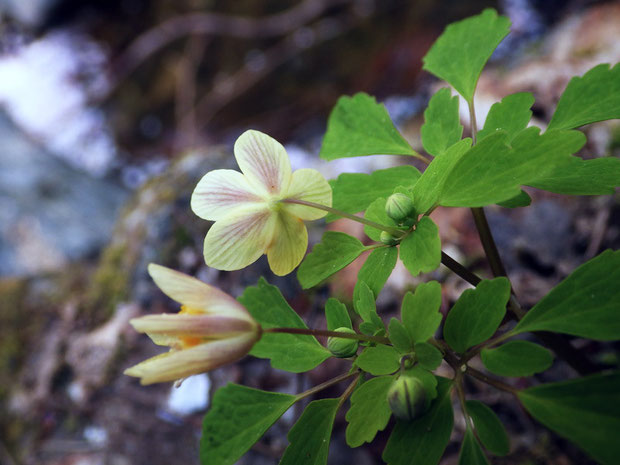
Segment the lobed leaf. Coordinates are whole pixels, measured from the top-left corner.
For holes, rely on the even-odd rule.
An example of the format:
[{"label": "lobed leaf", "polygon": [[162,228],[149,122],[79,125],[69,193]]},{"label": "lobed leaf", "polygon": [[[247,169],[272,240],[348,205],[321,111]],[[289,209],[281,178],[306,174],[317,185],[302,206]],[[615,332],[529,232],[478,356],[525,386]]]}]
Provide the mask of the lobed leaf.
[{"label": "lobed leaf", "polygon": [[442,316],[439,310],[441,303],[441,285],[436,281],[431,281],[426,283],[422,283],[417,286],[415,293],[407,292],[403,299],[401,307],[401,319],[408,332],[410,338],[414,343],[419,342],[424,342],[433,337],[442,320]]},{"label": "lobed leaf", "polygon": [[351,97],[345,96],[340,97],[328,119],[328,125],[319,156],[327,161],[342,158],[381,154],[408,155],[415,155],[416,153],[395,127],[384,105],[376,102],[375,98],[363,93],[358,93]]},{"label": "lobed leaf", "polygon": [[492,409],[482,402],[475,400],[470,400],[466,401],[466,411],[473,421],[476,432],[481,442],[488,451],[496,455],[501,456],[508,455],[510,448],[510,443],[508,435],[502,423]]},{"label": "lobed leaf", "polygon": [[510,30],[510,21],[507,17],[499,16],[494,9],[486,9],[480,14],[448,25],[442,34],[435,42],[423,59],[423,68],[452,85],[468,102],[472,101],[477,82],[483,68],[495,49]]},{"label": "lobed leaf", "polygon": [[522,92],[509,95],[505,97],[499,102],[493,104],[487,116],[483,129],[477,133],[478,141],[489,135],[501,130],[507,133],[509,141],[517,134],[527,127],[532,115],[532,111],[530,109],[534,102],[534,98],[532,94],[528,92]]},{"label": "lobed leaf", "polygon": [[519,340],[508,342],[496,348],[490,349],[483,349],[481,353],[481,359],[485,367],[491,372],[500,376],[517,377],[526,377],[546,370],[553,364],[553,356],[551,352],[545,348],[537,344],[526,341]]},{"label": "lobed leaf", "polygon": [[[250,355],[261,358],[268,358],[274,368],[280,369],[296,373],[311,370],[331,356],[330,352],[319,343],[313,336],[278,333],[263,333],[261,338],[250,351]],[[256,286],[246,288],[245,292],[238,299],[246,308],[263,329],[278,327],[307,328],[303,321],[288,304],[277,287],[268,284],[262,277]]]},{"label": "lobed leaf", "polygon": [[420,178],[413,187],[413,196],[417,210],[421,213],[427,213],[437,206],[440,200],[446,180],[450,174],[454,166],[460,159],[471,147],[471,138],[466,138],[456,143],[450,147],[443,153],[435,157],[425,170]]},{"label": "lobed leaf", "polygon": [[327,465],[329,446],[334,420],[340,404],[340,398],[333,399],[321,399],[310,402],[299,419],[291,429],[287,436],[290,443],[286,449],[279,465]]},{"label": "lobed leaf", "polygon": [[359,256],[367,248],[357,239],[342,232],[330,231],[326,231],[323,236],[321,242],[315,245],[312,250],[304,259],[297,271],[297,277],[303,289],[307,289],[318,284],[349,264]]},{"label": "lobed leaf", "polygon": [[396,350],[403,354],[408,353],[413,351],[414,346],[413,342],[410,337],[406,328],[399,320],[395,318],[391,318],[388,326],[389,336],[390,341]]},{"label": "lobed leaf", "polygon": [[600,64],[591,69],[581,77],[573,77],[568,84],[559,101],[553,116],[547,129],[567,129],[576,128],[591,123],[604,120],[620,118],[620,65],[616,64],[612,69],[609,64]]},{"label": "lobed leaf", "polygon": [[420,366],[428,370],[434,370],[439,367],[443,358],[442,353],[434,346],[430,344],[423,342],[416,343],[414,348],[417,360]]},{"label": "lobed leaf", "polygon": [[391,374],[398,370],[400,366],[400,355],[394,347],[382,344],[365,348],[356,360],[356,364],[363,370],[375,376],[378,376]]},{"label": "lobed leaf", "polygon": [[358,299],[354,301],[354,308],[366,324],[369,325],[372,330],[372,335],[377,330],[384,329],[384,325],[381,319],[376,312],[376,299],[372,291],[365,282],[362,282],[359,289]]},{"label": "lobed leaf", "polygon": [[335,298],[329,298],[326,303],[325,310],[328,330],[333,331],[339,328],[345,327],[351,329],[352,329],[352,323],[346,306]]},{"label": "lobed leaf", "polygon": [[346,419],[348,423],[346,430],[346,442],[351,447],[357,447],[366,442],[372,442],[378,431],[382,431],[387,425],[392,413],[387,400],[387,393],[394,379],[392,376],[381,376],[369,380],[360,385],[354,392],[351,397],[351,406],[346,415]]},{"label": "lobed leaf", "polygon": [[434,222],[427,216],[423,216],[419,221],[415,229],[408,234],[400,243],[400,257],[404,265],[411,274],[414,277],[421,273],[426,273],[434,270],[439,267],[441,260],[441,242],[438,229]]},{"label": "lobed leaf", "polygon": [[490,465],[478,441],[471,430],[468,428],[465,432],[459,455],[459,465]]},{"label": "lobed leaf", "polygon": [[617,464],[620,456],[620,442],[617,435],[620,430],[620,372],[606,374],[598,374],[564,382],[545,384],[529,388],[518,393],[518,397],[531,415],[547,427],[555,431],[562,436],[574,442],[597,461],[604,465]]},{"label": "lobed leaf", "polygon": [[358,278],[354,289],[353,298],[356,301],[359,297],[361,283],[365,283],[372,291],[376,299],[390,276],[396,264],[398,257],[398,251],[396,247],[379,247],[372,251],[362,266],[358,274]]},{"label": "lobed leaf", "polygon": [[[330,181],[333,193],[333,207],[349,213],[357,213],[363,211],[378,197],[389,197],[397,186],[413,187],[421,174],[415,167],[407,165],[394,167],[375,171],[371,174],[357,173],[343,173],[337,179]],[[327,215],[327,221],[333,221],[339,217],[332,215]]]},{"label": "lobed leaf", "polygon": [[204,418],[200,447],[200,459],[202,465],[232,465],[249,450],[252,445],[261,438],[267,430],[297,400],[296,396],[286,394],[263,391],[233,384],[229,384],[215,392],[211,407]]},{"label": "lobed leaf", "polygon": [[448,313],[443,330],[444,339],[457,353],[464,353],[467,349],[488,339],[494,334],[503,319],[506,312],[506,305],[510,296],[510,282],[504,277],[499,277],[492,280],[482,280],[475,289],[465,290]]},{"label": "lobed leaf", "polygon": [[435,156],[438,156],[445,152],[447,148],[458,142],[462,138],[463,127],[460,122],[459,109],[459,101],[458,96],[451,97],[450,89],[446,88],[442,88],[433,95],[429,102],[428,106],[424,112],[424,123],[421,128],[421,136],[424,149],[429,153]]},{"label": "lobed leaf", "polygon": [[620,251],[607,250],[579,267],[552,290],[530,310],[514,329],[517,334],[529,331],[553,331],[591,339],[608,341],[619,339],[620,335],[620,259]]}]

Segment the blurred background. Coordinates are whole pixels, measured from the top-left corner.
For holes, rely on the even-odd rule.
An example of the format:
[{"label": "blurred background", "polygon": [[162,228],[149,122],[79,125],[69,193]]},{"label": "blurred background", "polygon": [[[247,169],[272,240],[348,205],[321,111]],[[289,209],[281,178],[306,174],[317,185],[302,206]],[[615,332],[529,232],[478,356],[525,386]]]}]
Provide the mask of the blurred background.
[{"label": "blurred background", "polygon": [[[412,161],[391,157],[368,157],[324,163],[317,156],[329,112],[340,95],[366,91],[384,102],[398,127],[417,149],[423,108],[439,84],[421,69],[421,58],[446,25],[492,6],[512,19],[512,32],[494,55],[479,84],[476,104],[481,122],[492,103],[515,91],[535,93],[534,122],[544,128],[568,79],[600,63],[617,63],[620,57],[620,3],[607,1],[517,0],[430,1],[382,0],[176,0],[0,0],[0,465],[134,465],[197,464],[201,421],[214,390],[230,381],[282,392],[299,392],[346,370],[340,360],[329,361],[311,373],[297,376],[271,369],[267,361],[247,358],[239,364],[188,379],[178,390],[167,384],[144,387],[121,371],[161,350],[128,327],[130,317],[177,309],[149,280],[145,266],[152,261],[190,273],[237,296],[262,275],[279,287],[292,306],[314,327],[324,327],[323,304],[330,293],[348,302],[363,256],[326,286],[303,295],[294,276],[274,277],[263,258],[247,269],[229,273],[206,268],[202,261],[202,241],[209,225],[191,213],[188,199],[198,179],[208,170],[235,166],[230,146],[247,127],[262,130],[286,144],[294,168],[315,167],[331,178],[344,171],[366,172]],[[617,195],[597,198],[569,198],[530,190],[534,203],[527,209],[488,208],[490,222],[518,295],[529,307],[579,264],[609,247],[620,247],[620,212]],[[471,394],[493,406],[511,432],[513,453],[496,464],[589,464],[576,448],[545,431],[499,394],[472,383]],[[482,275],[489,275],[468,209],[438,209],[433,216],[440,227],[444,249]],[[337,416],[329,463],[377,464],[391,426],[369,446],[351,450],[344,444],[345,415]],[[239,463],[275,464],[286,446],[286,433],[304,405],[290,410]],[[619,156],[620,129],[616,121],[588,126],[584,157]],[[403,294],[417,284],[398,266],[379,299],[384,318],[396,313]],[[617,365],[616,346],[580,340],[573,342],[595,364]],[[444,311],[467,285],[441,268],[431,276],[444,282]],[[558,361],[539,381],[561,379],[575,374]],[[364,238],[357,225],[338,222],[328,225]],[[325,227],[319,223],[310,226],[310,242],[318,242]],[[450,445],[443,463],[457,463],[457,442]],[[456,414],[455,440],[464,429]],[[324,395],[339,395],[339,386]]]}]

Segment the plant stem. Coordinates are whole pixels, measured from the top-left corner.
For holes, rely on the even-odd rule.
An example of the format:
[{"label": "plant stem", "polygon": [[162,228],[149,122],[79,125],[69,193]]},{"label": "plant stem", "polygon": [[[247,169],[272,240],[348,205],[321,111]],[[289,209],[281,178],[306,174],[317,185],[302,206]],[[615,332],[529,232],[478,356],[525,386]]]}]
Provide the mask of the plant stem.
[{"label": "plant stem", "polygon": [[518,390],[512,386],[501,381],[491,377],[471,367],[467,366],[465,373],[466,374],[475,378],[485,383],[495,387],[500,390],[508,392],[514,395],[518,394]]},{"label": "plant stem", "polygon": [[339,383],[356,375],[360,376],[359,375],[359,371],[355,371],[355,372],[343,374],[336,377],[311,388],[297,395],[297,401],[301,400],[310,396],[318,392],[331,386]]},{"label": "plant stem", "polygon": [[340,397],[340,399],[338,405],[338,410],[342,405],[348,398],[351,394],[355,388],[358,382],[361,375],[360,371],[359,373],[358,371],[357,375]]},{"label": "plant stem", "polygon": [[350,339],[354,339],[360,341],[372,342],[385,344],[389,344],[390,342],[389,338],[378,336],[371,336],[359,334],[344,333],[335,331],[303,328],[286,328],[277,327],[273,328],[263,329],[263,333],[280,333],[297,334],[317,336],[332,337]]},{"label": "plant stem", "polygon": [[490,266],[494,276],[507,276],[507,274],[492,234],[485,214],[483,208],[479,207],[480,208],[471,208],[477,230],[486,255],[489,261]]},{"label": "plant stem", "polygon": [[307,201],[295,199],[283,199],[281,202],[286,203],[302,205],[314,208],[328,212],[338,216],[346,218],[369,226],[379,230],[386,231],[396,238],[399,238],[407,232],[397,228],[379,224],[365,218],[354,215],[323,205]]},{"label": "plant stem", "polygon": [[474,286],[476,286],[482,279],[472,272],[470,271],[461,264],[448,255],[442,251],[441,256],[441,262],[448,268],[460,277]]},{"label": "plant stem", "polygon": [[513,336],[512,330],[508,332],[477,345],[468,350],[461,358],[460,361],[461,363],[465,363],[480,353],[483,349],[495,346],[496,345]]}]

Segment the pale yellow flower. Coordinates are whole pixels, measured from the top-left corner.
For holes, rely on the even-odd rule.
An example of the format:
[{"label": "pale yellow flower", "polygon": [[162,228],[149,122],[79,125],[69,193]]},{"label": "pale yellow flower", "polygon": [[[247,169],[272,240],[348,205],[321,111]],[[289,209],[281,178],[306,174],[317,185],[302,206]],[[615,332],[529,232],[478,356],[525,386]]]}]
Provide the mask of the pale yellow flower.
[{"label": "pale yellow flower", "polygon": [[220,270],[235,270],[243,268],[254,262],[263,254],[267,254],[269,265],[276,275],[287,275],[300,263],[307,249],[308,237],[303,220],[314,220],[325,216],[326,212],[308,206],[281,202],[288,199],[307,201],[330,207],[332,199],[331,188],[323,176],[315,169],[300,169],[292,172],[288,156],[283,146],[270,136],[254,130],[247,130],[237,140],[234,147],[234,153],[241,172],[226,169],[210,171],[200,180],[193,193],[191,200],[191,208],[199,217],[216,222],[207,233],[204,244],[204,257],[207,265]]},{"label": "pale yellow flower", "polygon": [[157,344],[171,347],[171,351],[146,360],[126,370],[124,374],[141,378],[142,384],[179,380],[198,373],[205,372],[235,361],[247,354],[261,335],[261,327],[237,300],[220,290],[189,276],[162,266],[150,264],[148,269],[151,276],[159,288],[172,299],[182,304],[181,311],[177,314],[150,315],[130,320],[131,325],[139,332],[146,333]]}]

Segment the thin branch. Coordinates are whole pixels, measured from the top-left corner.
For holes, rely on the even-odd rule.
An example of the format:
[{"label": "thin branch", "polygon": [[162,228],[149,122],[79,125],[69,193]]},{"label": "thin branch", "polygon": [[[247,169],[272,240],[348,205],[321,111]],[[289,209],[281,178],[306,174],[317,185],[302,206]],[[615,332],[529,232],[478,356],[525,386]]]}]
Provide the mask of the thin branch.
[{"label": "thin branch", "polygon": [[349,3],[351,0],[305,0],[297,5],[282,12],[260,18],[252,18],[215,13],[192,13],[171,18],[139,35],[125,50],[116,61],[113,67],[118,80],[122,80],[148,58],[162,48],[174,41],[189,35],[201,34],[232,37],[246,39],[259,39],[282,36],[296,30],[305,24],[321,16],[327,9],[340,4]]},{"label": "thin branch", "polygon": [[263,333],[281,333],[307,335],[339,338],[348,339],[352,339],[360,341],[372,342],[385,344],[389,344],[390,342],[389,338],[378,336],[371,336],[360,334],[356,334],[333,331],[316,329],[298,328],[288,328],[277,327],[273,328],[263,329]]},{"label": "thin branch", "polygon": [[339,383],[356,375],[360,376],[359,375],[359,371],[355,371],[355,372],[343,374],[325,382],[311,388],[297,395],[297,401],[301,400],[310,396],[318,392],[331,386]]},{"label": "thin branch", "polygon": [[481,282],[482,279],[474,273],[470,271],[461,264],[448,255],[442,251],[441,254],[441,263],[452,271],[460,277],[474,286]]}]

